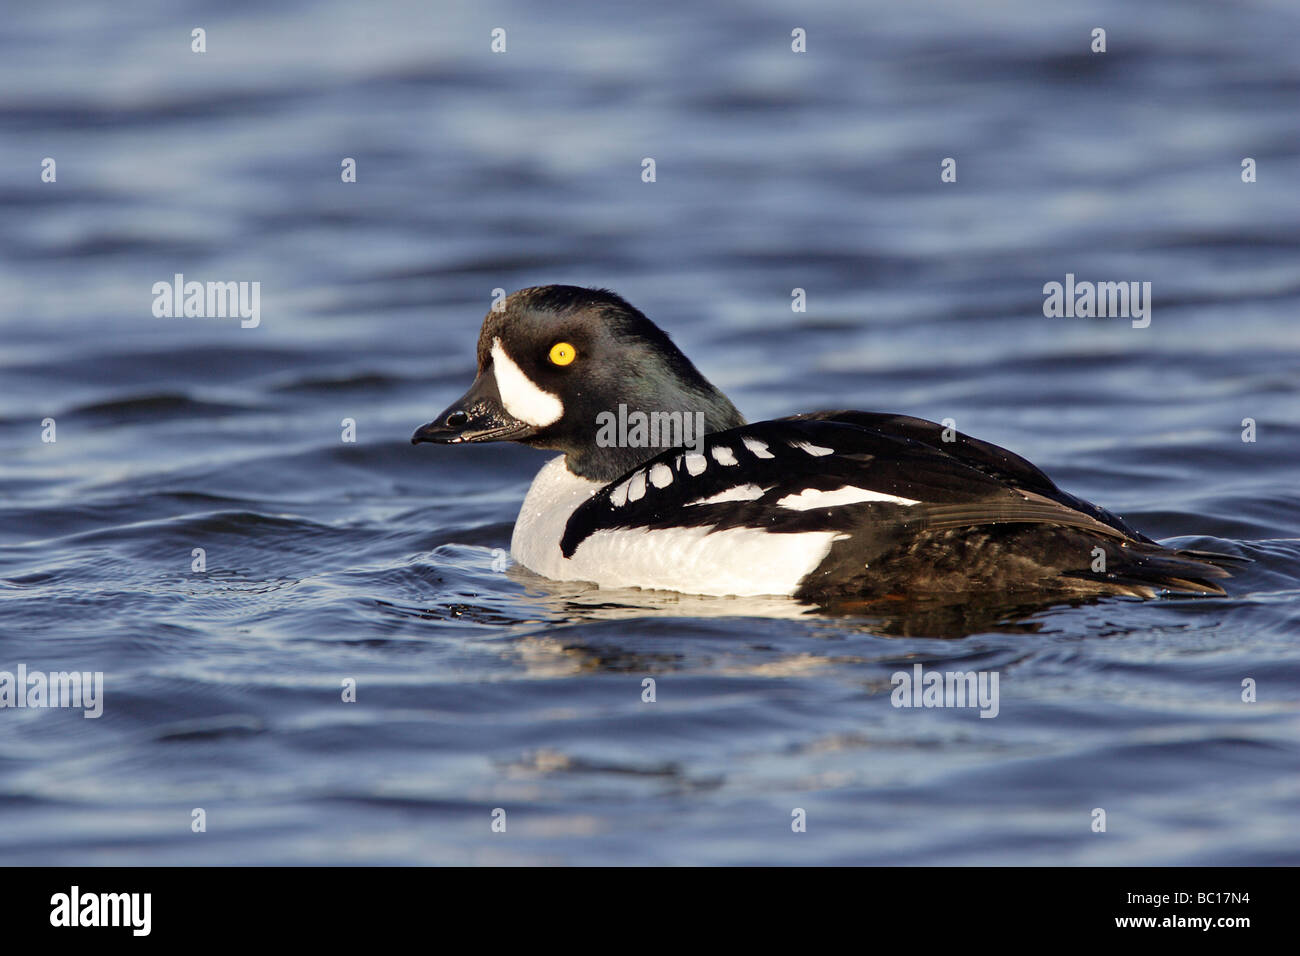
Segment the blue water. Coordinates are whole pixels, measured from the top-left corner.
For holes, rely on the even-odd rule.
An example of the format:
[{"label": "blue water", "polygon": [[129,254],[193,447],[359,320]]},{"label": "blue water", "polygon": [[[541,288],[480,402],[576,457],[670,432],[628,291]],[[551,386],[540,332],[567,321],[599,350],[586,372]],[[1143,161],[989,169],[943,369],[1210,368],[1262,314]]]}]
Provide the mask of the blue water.
[{"label": "blue water", "polygon": [[[345,3],[85,2],[6,8],[0,45],[0,669],[104,671],[104,712],[0,709],[0,863],[568,863],[1231,864],[1300,862],[1300,146],[1300,9],[1292,2],[911,3]],[[1028,609],[902,606],[887,616],[824,615],[783,601],[710,600],[548,583],[494,561],[542,454],[514,446],[410,447],[408,436],[466,388],[492,291],[553,282],[609,286],[648,312],[752,420],[833,406],[919,414],[1011,448],[1155,537],[1253,558],[1223,597]],[[1000,674],[1001,712],[892,708],[890,675],[913,666]],[[1042,285],[1065,278],[1152,282],[1152,320],[1044,318]],[[186,279],[261,282],[261,320],[154,318],[152,285]],[[957,159],[957,183],[938,181],[942,158]],[[1108,30],[1108,52],[1088,51],[1095,26]],[[342,158],[357,159],[358,183],[340,182]],[[192,28],[206,29],[207,53],[190,52]],[[57,160],[57,182],[40,182],[42,158]],[[793,28],[807,30],[807,53],[790,52]],[[1258,182],[1241,182],[1242,158],[1257,161]],[[506,29],[507,52],[489,51],[494,27]],[[808,312],[791,312],[793,288],[806,289]]]}]

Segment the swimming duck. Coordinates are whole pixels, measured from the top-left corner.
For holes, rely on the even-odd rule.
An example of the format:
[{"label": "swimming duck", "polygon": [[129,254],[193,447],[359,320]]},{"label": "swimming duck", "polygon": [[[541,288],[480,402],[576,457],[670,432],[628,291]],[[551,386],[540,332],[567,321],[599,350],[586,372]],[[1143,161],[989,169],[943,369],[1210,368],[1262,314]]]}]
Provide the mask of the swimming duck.
[{"label": "swimming duck", "polygon": [[661,329],[624,299],[608,290],[554,285],[517,290],[486,315],[477,344],[477,376],[467,393],[413,435],[410,441],[443,444],[509,441],[560,452],[540,469],[524,500],[511,538],[515,561],[546,578],[712,595],[784,595],[813,602],[851,595],[867,599],[926,593],[999,592],[1048,596],[1222,594],[1225,556],[1164,547],[1104,509],[1061,490],[1037,467],[1006,449],[916,417],[850,410],[820,411],[748,424],[730,400],[707,380]]}]

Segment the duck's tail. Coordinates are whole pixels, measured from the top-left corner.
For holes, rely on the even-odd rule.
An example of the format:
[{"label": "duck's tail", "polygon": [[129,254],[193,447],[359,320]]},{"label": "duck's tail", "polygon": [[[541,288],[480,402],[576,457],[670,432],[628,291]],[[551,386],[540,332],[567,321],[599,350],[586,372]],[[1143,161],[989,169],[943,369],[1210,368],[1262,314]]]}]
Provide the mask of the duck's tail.
[{"label": "duck's tail", "polygon": [[1234,571],[1249,563],[1250,559],[1222,553],[1201,550],[1168,548],[1158,544],[1129,540],[1121,548],[1107,547],[1105,570],[1069,571],[1066,576],[1093,582],[1105,592],[1150,598],[1162,593],[1176,594],[1225,595],[1226,591],[1216,582],[1231,577]]}]

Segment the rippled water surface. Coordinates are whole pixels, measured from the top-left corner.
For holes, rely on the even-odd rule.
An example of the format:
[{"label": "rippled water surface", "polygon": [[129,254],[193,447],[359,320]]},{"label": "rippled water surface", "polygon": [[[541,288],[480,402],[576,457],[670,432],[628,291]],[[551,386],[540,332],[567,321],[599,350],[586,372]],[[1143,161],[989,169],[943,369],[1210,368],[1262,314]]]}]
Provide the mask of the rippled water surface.
[{"label": "rippled water surface", "polygon": [[[104,712],[0,709],[0,861],[15,863],[1300,863],[1300,136],[1300,11],[1293,2],[782,4],[435,3],[158,3],[15,5],[0,26],[0,666],[105,672]],[[412,448],[408,435],[465,389],[491,291],[550,282],[610,286],[654,317],[752,420],[831,406],[942,418],[1031,458],[1066,488],[1122,514],[1151,536],[1252,558],[1223,599],[1107,600],[1056,609],[902,606],[887,613],[818,613],[789,603],[599,591],[494,569],[541,453],[518,447]],[[890,675],[913,666],[999,672],[1000,714],[892,708]],[[154,318],[151,287],[173,277],[261,282],[261,321]],[[1042,285],[1066,277],[1152,283],[1152,321],[1044,318]],[[1088,52],[1094,26],[1107,28],[1108,53]],[[340,183],[341,158],[357,159],[358,183]],[[939,182],[942,158],[957,159],[958,182]],[[790,52],[792,28],[806,28],[808,53]],[[190,52],[193,27],[207,30],[207,53]],[[57,160],[57,182],[40,182],[42,158]],[[494,27],[506,29],[507,53],[489,51]],[[1257,161],[1258,182],[1241,182],[1242,158]],[[194,807],[207,811],[207,833],[190,832]],[[807,811],[807,833],[791,833],[792,809]],[[807,313],[791,312],[793,288],[807,290]],[[507,811],[507,832],[490,832],[492,809]]]}]

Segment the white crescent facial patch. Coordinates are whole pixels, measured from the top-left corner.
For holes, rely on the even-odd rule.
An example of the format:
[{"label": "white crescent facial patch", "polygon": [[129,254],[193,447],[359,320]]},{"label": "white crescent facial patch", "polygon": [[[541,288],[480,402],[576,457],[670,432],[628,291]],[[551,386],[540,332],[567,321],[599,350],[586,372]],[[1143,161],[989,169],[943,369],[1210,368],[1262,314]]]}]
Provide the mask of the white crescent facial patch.
[{"label": "white crescent facial patch", "polygon": [[553,424],[561,419],[564,413],[564,406],[559,398],[536,385],[508,355],[502,346],[500,338],[494,338],[491,350],[493,362],[493,372],[504,409],[513,417],[535,427],[543,427]]}]

